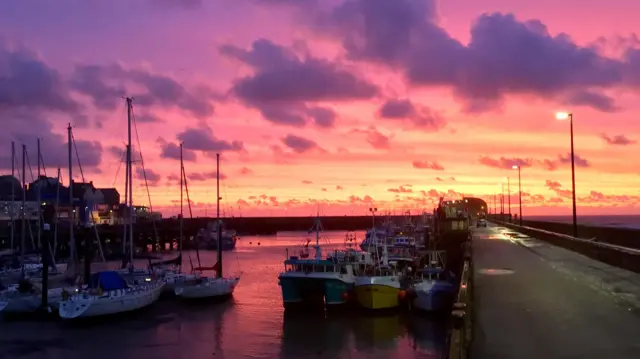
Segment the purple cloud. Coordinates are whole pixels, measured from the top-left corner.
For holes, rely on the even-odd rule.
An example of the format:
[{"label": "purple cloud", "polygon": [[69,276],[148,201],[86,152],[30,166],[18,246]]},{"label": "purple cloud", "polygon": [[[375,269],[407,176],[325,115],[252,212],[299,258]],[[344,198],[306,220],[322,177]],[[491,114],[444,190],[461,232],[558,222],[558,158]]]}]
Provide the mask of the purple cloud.
[{"label": "purple cloud", "polygon": [[176,136],[179,141],[183,142],[183,148],[188,150],[199,151],[211,154],[217,152],[226,152],[224,151],[240,152],[244,151],[244,144],[239,141],[228,141],[220,140],[213,136],[213,134],[210,128],[205,126],[200,128],[188,128],[181,132]]},{"label": "purple cloud", "polygon": [[297,153],[304,153],[312,150],[318,148],[317,143],[311,140],[301,137],[294,135],[286,135],[282,140],[283,143]]},{"label": "purple cloud", "polygon": [[625,135],[619,135],[609,136],[603,133],[599,136],[608,144],[611,145],[615,145],[624,146],[634,144],[638,141],[627,138]]},{"label": "purple cloud", "polygon": [[436,131],[440,129],[444,126],[444,119],[439,116],[436,112],[429,108],[424,106],[417,106],[407,99],[389,99],[378,109],[378,116],[384,119],[401,120],[406,120],[414,127],[425,130],[432,131]]},{"label": "purple cloud", "polygon": [[246,104],[259,110],[266,120],[279,124],[297,126],[304,126],[310,117],[319,125],[325,127],[333,121],[326,111],[320,115],[317,108],[309,108],[305,103],[312,102],[365,100],[376,96],[380,90],[371,83],[357,77],[351,72],[341,68],[338,64],[308,55],[300,57],[292,50],[276,44],[266,39],[259,39],[253,42],[250,51],[230,45],[221,46],[220,51],[223,55],[241,61],[255,70],[255,74],[237,79],[232,87],[231,91]]}]

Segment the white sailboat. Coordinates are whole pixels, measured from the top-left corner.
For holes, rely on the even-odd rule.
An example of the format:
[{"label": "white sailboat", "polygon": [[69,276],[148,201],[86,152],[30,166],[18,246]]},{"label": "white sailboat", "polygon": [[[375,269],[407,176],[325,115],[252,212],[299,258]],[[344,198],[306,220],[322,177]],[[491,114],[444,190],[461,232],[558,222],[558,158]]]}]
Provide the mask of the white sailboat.
[{"label": "white sailboat", "polygon": [[[211,298],[231,295],[240,280],[240,276],[223,277],[222,260],[222,237],[221,233],[222,227],[218,225],[218,259],[216,264],[212,267],[200,267],[194,268],[194,272],[201,272],[205,270],[212,270],[216,271],[216,277],[199,276],[199,277],[176,285],[175,292],[176,295],[184,298]],[[216,220],[220,222],[220,191],[219,193],[220,154],[216,154],[216,161],[217,169],[216,173],[217,187],[217,216]]]},{"label": "white sailboat", "polygon": [[[59,316],[65,319],[100,316],[133,311],[150,305],[158,300],[165,283],[146,276],[141,284],[129,284],[118,271],[105,271],[92,274],[87,286],[74,293],[65,292],[59,307]],[[126,168],[125,197],[129,212],[128,235],[129,241],[130,269],[133,270],[133,201],[132,197],[133,191],[131,126],[132,112],[132,99],[127,97],[128,125],[128,138]]]}]

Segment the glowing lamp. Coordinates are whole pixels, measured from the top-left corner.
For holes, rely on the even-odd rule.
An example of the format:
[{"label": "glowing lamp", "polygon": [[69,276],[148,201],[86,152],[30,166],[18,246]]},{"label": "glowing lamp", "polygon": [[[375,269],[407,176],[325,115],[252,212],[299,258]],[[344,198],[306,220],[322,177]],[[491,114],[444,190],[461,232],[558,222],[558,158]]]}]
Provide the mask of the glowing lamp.
[{"label": "glowing lamp", "polygon": [[556,115],[556,119],[559,120],[566,120],[570,118],[571,117],[571,113],[565,112],[557,112]]}]

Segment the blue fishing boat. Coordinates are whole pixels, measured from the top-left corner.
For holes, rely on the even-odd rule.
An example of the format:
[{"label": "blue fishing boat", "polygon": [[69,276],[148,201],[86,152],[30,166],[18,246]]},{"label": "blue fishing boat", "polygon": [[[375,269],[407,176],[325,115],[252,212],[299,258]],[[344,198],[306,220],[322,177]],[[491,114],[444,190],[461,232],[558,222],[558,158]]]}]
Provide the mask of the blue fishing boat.
[{"label": "blue fishing boat", "polygon": [[317,217],[313,227],[308,231],[316,233],[315,255],[311,259],[308,251],[310,240],[307,240],[306,244],[298,255],[289,256],[287,249],[287,258],[284,262],[284,270],[279,276],[279,284],[282,290],[283,304],[285,308],[300,305],[313,305],[330,307],[347,303],[350,299],[350,294],[353,288],[360,265],[371,261],[371,254],[350,249],[336,251],[324,258],[319,244],[322,227],[319,217]]},{"label": "blue fishing boat", "polygon": [[412,303],[415,308],[423,311],[434,312],[445,310],[450,307],[456,292],[456,279],[454,274],[445,268],[445,251],[429,251],[427,254],[427,264],[422,270],[417,273],[418,276],[413,285],[412,291],[414,295]]}]

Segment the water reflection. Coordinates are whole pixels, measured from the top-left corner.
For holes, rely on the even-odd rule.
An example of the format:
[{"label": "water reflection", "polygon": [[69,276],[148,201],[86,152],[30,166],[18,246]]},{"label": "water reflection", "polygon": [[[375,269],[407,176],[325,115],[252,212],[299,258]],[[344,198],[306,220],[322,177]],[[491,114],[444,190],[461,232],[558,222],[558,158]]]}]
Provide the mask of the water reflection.
[{"label": "water reflection", "polygon": [[[276,277],[281,270],[286,246],[299,243],[307,234],[302,234],[274,237],[251,237],[239,242],[237,251],[225,252],[225,270],[230,274],[240,269],[245,272],[231,300],[216,303],[184,301],[177,299],[161,301],[147,310],[80,326],[57,322],[39,323],[18,322],[12,323],[0,323],[0,359],[54,359],[99,358],[138,359],[148,357],[156,359],[245,358],[313,359],[438,358],[443,346],[444,326],[437,322],[408,313],[380,316],[364,316],[357,313],[332,313],[327,317],[283,312],[281,294]],[[202,251],[200,255],[203,264],[212,265],[217,260],[215,252]],[[323,246],[324,250],[342,244],[344,232],[330,236],[332,244]],[[259,240],[262,246],[254,245]]]},{"label": "water reflection", "polygon": [[320,315],[306,316],[299,313],[292,313],[286,312],[283,319],[282,341],[281,345],[280,358],[284,359],[305,358],[338,358],[348,344],[352,330],[352,318],[345,316],[338,317],[334,316],[325,317]]}]

